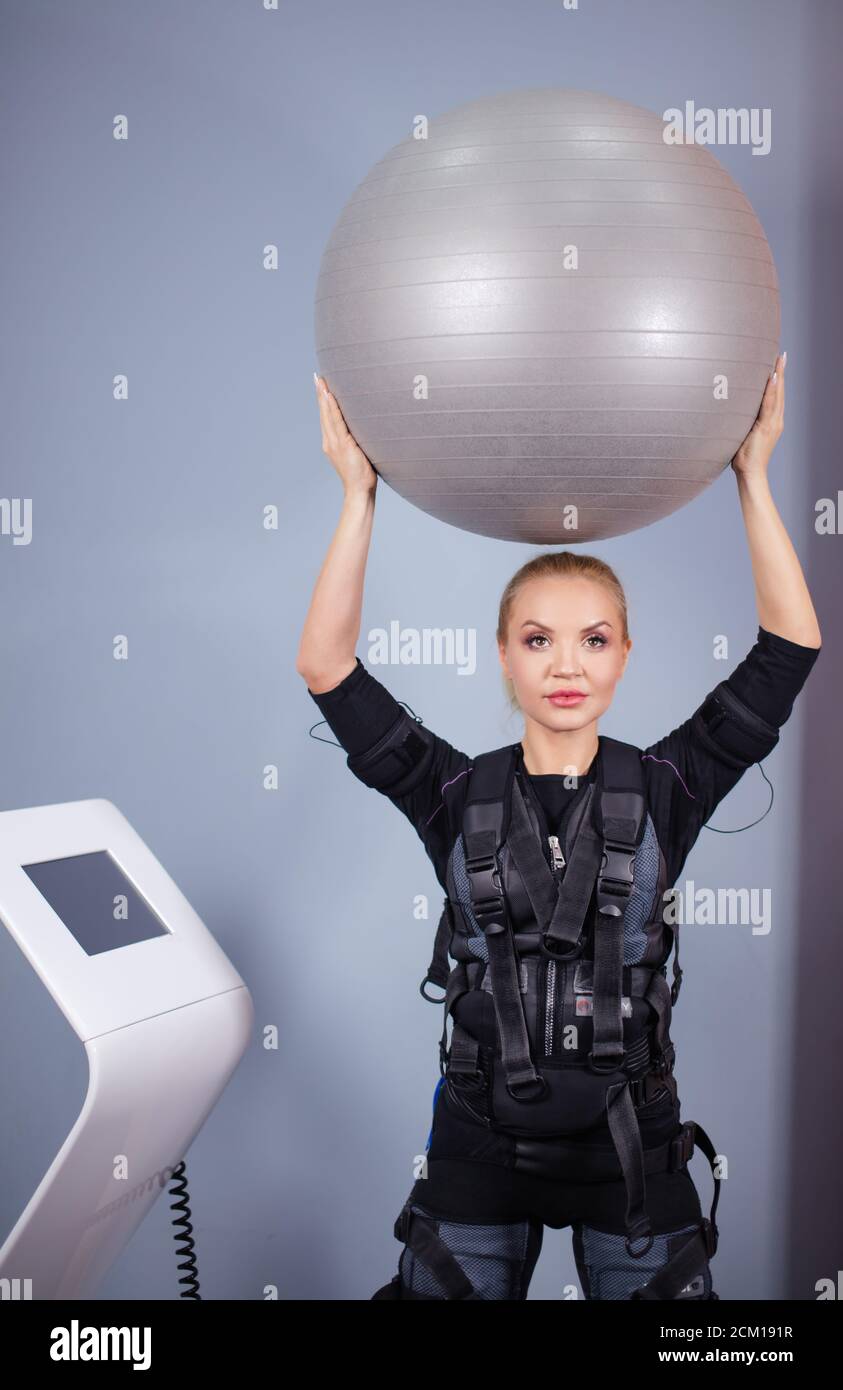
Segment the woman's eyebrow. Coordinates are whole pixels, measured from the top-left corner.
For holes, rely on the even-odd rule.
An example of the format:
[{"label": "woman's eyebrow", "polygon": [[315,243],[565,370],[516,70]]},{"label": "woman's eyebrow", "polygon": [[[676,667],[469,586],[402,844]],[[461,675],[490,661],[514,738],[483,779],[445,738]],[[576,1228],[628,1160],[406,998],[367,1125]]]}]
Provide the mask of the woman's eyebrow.
[{"label": "woman's eyebrow", "polygon": [[[591,624],[579,631],[581,635],[598,627],[607,626],[611,628],[613,625],[606,620],[601,620]],[[521,626],[533,625],[541,627],[548,632],[553,632],[554,630],[546,624],[533,620],[528,619],[523,622]]]}]

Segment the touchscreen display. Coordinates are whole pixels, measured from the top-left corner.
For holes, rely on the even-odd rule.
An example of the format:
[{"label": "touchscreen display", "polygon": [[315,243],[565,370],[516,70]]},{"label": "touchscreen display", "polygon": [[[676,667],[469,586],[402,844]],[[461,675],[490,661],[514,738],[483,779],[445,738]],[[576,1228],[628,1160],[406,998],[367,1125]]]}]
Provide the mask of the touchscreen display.
[{"label": "touchscreen display", "polygon": [[171,933],[127,878],[108,851],[100,851],[24,865],[24,871],[88,955],[94,955]]}]

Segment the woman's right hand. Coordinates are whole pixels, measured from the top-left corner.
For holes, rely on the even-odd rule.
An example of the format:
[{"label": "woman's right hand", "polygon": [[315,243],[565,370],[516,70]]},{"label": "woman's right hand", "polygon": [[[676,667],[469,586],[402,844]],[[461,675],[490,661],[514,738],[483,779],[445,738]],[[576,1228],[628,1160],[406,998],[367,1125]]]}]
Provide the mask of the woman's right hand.
[{"label": "woman's right hand", "polygon": [[314,374],[319,405],[322,434],[322,448],[337,472],[347,492],[356,490],[375,491],[378,475],[368,459],[356,442],[347,427],[336,399],[326,386],[325,379]]}]

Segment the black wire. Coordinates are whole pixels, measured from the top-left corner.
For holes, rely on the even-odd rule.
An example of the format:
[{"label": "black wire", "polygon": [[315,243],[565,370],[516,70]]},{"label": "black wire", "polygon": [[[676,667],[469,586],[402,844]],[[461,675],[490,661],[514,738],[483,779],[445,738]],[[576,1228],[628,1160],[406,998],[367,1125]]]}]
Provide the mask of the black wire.
[{"label": "black wire", "polygon": [[772,807],[774,798],[774,792],[772,784],[768,779],[761,763],[759,761],[758,765],[763,777],[770,787],[771,791],[771,795],[769,804],[764,814],[755,821],[746,826],[730,830],[713,827],[706,823],[703,827],[717,833],[738,833],[760,823],[766,816]]},{"label": "black wire", "polygon": [[[313,729],[317,728],[322,723],[328,722],[323,719],[314,724],[309,731],[309,736],[313,738],[317,741],[321,741],[334,746],[342,748],[342,745],[333,740],[323,738],[313,733]],[[421,717],[416,714],[406,702],[402,701],[398,701],[399,704],[404,705],[415,721],[419,723],[423,722]]]},{"label": "black wire", "polygon": [[183,1159],[173,1171],[169,1195],[180,1200],[170,1203],[171,1210],[180,1212],[179,1218],[173,1217],[173,1224],[177,1229],[174,1240],[181,1243],[176,1250],[177,1255],[187,1257],[178,1265],[178,1269],[187,1271],[186,1275],[177,1282],[188,1287],[180,1291],[180,1298],[202,1301],[199,1291],[198,1272],[196,1265],[194,1243],[192,1236],[193,1229],[189,1204],[185,1162]]}]

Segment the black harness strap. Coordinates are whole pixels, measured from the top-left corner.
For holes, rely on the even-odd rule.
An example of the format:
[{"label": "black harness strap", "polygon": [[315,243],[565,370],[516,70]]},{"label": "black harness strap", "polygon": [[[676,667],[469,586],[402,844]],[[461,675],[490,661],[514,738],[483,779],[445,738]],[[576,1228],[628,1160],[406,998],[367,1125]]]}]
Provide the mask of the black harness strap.
[{"label": "black harness strap", "polygon": [[599,908],[596,922],[594,944],[593,1010],[593,1041],[588,1063],[595,1072],[612,1072],[622,1067],[625,1061],[622,1010],[623,940],[622,909],[610,903],[610,915],[605,915]]},{"label": "black harness strap", "polygon": [[603,765],[598,767],[600,793],[594,808],[594,819],[602,837],[603,853],[597,880],[597,907],[594,954],[594,1041],[589,1060],[595,1071],[610,1071],[622,1066],[625,1057],[621,1005],[623,961],[623,915],[633,889],[635,852],[643,832],[646,813],[639,753],[632,746],[606,739],[602,749]]},{"label": "black harness strap", "polygon": [[533,1066],[520,986],[520,973],[501,881],[500,850],[507,836],[515,762],[511,746],[478,756],[474,761],[463,818],[465,861],[474,915],[484,932],[488,948],[490,973],[507,1089],[513,1098],[528,1099],[546,1091],[546,1082]]},{"label": "black harness strap", "polygon": [[478,1064],[479,1042],[455,1021],[452,1028],[451,1046],[449,1055],[448,1074],[455,1073],[467,1077],[473,1077],[482,1078],[482,1072]]},{"label": "black harness strap", "polygon": [[[602,741],[598,773],[600,793],[594,807],[594,820],[602,836],[603,854],[597,881],[597,910],[594,935],[593,1040],[589,1064],[594,1071],[610,1073],[622,1068],[626,1057],[623,1039],[622,996],[624,943],[622,918],[633,888],[635,851],[643,833],[646,813],[640,755],[633,746],[609,739]],[[645,1172],[641,1137],[628,1078],[607,1088],[607,1118],[627,1189],[626,1248],[631,1257],[641,1258],[653,1244],[652,1228],[645,1206]],[[644,1248],[634,1251],[630,1244],[640,1237],[648,1238]]]},{"label": "black harness strap", "polygon": [[705,1232],[706,1223],[704,1218],[703,1228],[689,1234],[686,1241],[674,1256],[653,1275],[647,1284],[633,1291],[630,1299],[662,1300],[675,1299],[681,1290],[698,1274],[708,1253]]},{"label": "black harness strap", "polygon": [[[644,996],[646,1002],[653,1007],[657,1015],[657,1021],[654,1032],[654,1039],[656,1055],[654,1060],[659,1070],[668,1072],[672,1070],[675,1058],[675,1048],[667,1032],[671,1016],[671,989],[664,975],[658,970],[652,973],[650,983]],[[667,1036],[667,1048],[664,1041]]]},{"label": "black harness strap", "polygon": [[439,1045],[441,1075],[446,1076],[446,1063],[451,1071],[480,1076],[482,1071],[478,1066],[479,1042],[453,1021],[450,1052],[448,1048],[447,1030],[448,1018],[458,1000],[474,987],[478,973],[483,967],[481,962],[468,963],[460,960],[449,974],[444,999],[440,1002],[444,1004],[443,1029]]},{"label": "black harness strap", "polygon": [[531,1059],[529,1040],[520,987],[520,975],[509,923],[506,917],[502,897],[493,904],[491,898],[475,896],[475,885],[484,883],[487,878],[499,879],[499,863],[492,839],[493,832],[480,832],[466,837],[466,867],[470,881],[475,915],[485,930],[488,947],[493,999],[496,1012],[507,1088],[511,1096],[525,1098],[539,1094],[545,1090],[545,1080],[536,1072]]},{"label": "black harness strap", "polygon": [[707,1133],[698,1122],[687,1122],[694,1126],[694,1144],[701,1148],[711,1167],[714,1184],[714,1196],[709,1219],[712,1247],[711,1252],[712,1256],[716,1251],[718,1236],[718,1230],[716,1224],[716,1209],[719,1198],[721,1180],[716,1172],[715,1162],[717,1155],[711,1140]]},{"label": "black harness strap", "polygon": [[[559,879],[554,875],[543,854],[529,821],[517,778],[513,785],[510,827],[507,840],[514,861],[523,881],[538,923],[544,935],[546,948],[563,957],[571,955],[578,949],[600,862],[602,844],[594,831],[588,813],[583,818],[563,878]],[[594,790],[593,785],[588,785],[585,794],[587,812]]]},{"label": "black harness strap", "polygon": [[[675,918],[675,913],[672,913],[674,920],[667,923],[672,932],[674,949],[673,966],[673,983],[671,987],[671,1003],[675,1005],[679,995],[683,973],[679,965],[679,922]],[[673,896],[679,891],[674,888],[670,890],[672,903],[676,901]]]},{"label": "black harness strap", "polygon": [[[653,1242],[652,1228],[645,1206],[646,1189],[643,1150],[637,1118],[633,1104],[628,1079],[607,1088],[607,1119],[623,1175],[627,1194],[627,1207],[625,1222],[627,1228],[626,1248],[631,1257],[639,1258],[649,1250]],[[631,1242],[646,1236],[649,1242],[643,1249],[634,1251],[630,1248]]]},{"label": "black harness strap", "polygon": [[432,983],[443,989],[447,986],[449,975],[448,955],[454,932],[454,924],[450,899],[445,896],[435,938],[432,957],[425,976],[420,985],[420,994],[430,1002],[439,1003],[443,1001],[432,998],[426,991],[427,984]]},{"label": "black harness strap", "polygon": [[699,1228],[687,1240],[670,1260],[655,1273],[645,1285],[631,1293],[631,1299],[662,1300],[674,1299],[691,1280],[699,1274],[705,1262],[715,1255],[718,1242],[718,1231],[715,1219],[721,1179],[717,1176],[715,1165],[716,1153],[708,1135],[698,1122],[691,1121],[684,1124],[682,1138],[690,1131],[690,1141],[684,1162],[687,1162],[696,1145],[702,1150],[711,1166],[715,1192],[709,1218],[703,1218]]},{"label": "black harness strap", "polygon": [[475,1293],[474,1286],[454,1256],[438,1235],[435,1220],[412,1210],[408,1200],[397,1218],[394,1227],[394,1236],[403,1244],[407,1246],[434,1276],[445,1290],[447,1298],[455,1300],[471,1298]]}]

